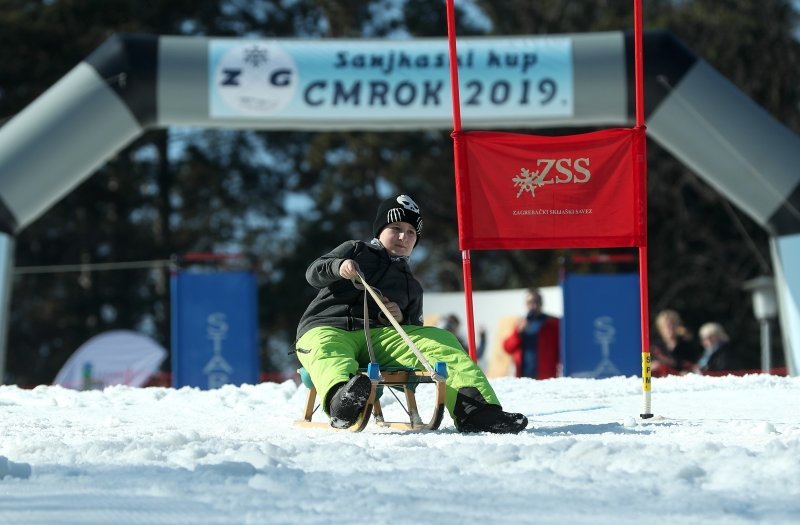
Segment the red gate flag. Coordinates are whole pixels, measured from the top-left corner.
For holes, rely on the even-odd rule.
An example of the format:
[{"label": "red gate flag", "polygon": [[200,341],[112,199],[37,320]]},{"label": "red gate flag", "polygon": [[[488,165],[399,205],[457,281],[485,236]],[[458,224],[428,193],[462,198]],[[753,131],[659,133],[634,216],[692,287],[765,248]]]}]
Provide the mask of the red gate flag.
[{"label": "red gate flag", "polygon": [[610,129],[568,136],[544,136],[484,131],[454,133],[453,137],[460,145],[458,192],[459,234],[461,250],[611,247],[646,246],[645,186],[644,175],[645,136],[643,127]]}]

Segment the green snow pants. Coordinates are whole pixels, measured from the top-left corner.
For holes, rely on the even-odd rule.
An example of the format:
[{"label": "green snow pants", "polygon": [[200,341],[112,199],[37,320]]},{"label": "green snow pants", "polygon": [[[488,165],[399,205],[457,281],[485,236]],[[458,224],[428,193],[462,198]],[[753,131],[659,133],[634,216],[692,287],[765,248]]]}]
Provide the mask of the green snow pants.
[{"label": "green snow pants", "polygon": [[[321,400],[324,411],[329,412],[325,402],[330,389],[340,383],[347,381],[370,362],[364,330],[349,331],[330,327],[316,327],[305,333],[296,343],[297,357],[302,365],[308,372]],[[475,387],[488,403],[500,405],[499,400],[483,372],[462,348],[455,335],[445,329],[429,326],[403,325],[404,330],[431,365],[438,361],[446,362],[448,375],[446,382],[446,407],[452,418],[458,391],[465,387]],[[425,370],[420,361],[393,327],[381,327],[370,329],[376,359],[382,368],[402,366],[419,370]]]}]

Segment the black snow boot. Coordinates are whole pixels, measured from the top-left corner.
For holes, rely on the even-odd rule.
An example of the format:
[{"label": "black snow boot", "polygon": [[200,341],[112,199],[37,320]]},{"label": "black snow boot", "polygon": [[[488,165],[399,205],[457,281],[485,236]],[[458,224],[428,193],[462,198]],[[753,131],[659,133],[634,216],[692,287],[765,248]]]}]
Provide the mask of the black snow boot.
[{"label": "black snow boot", "polygon": [[490,404],[478,410],[477,410],[458,425],[459,430],[464,433],[477,432],[506,433],[518,433],[527,427],[528,420],[523,414],[504,412],[500,406]]},{"label": "black snow boot", "polygon": [[456,426],[460,432],[518,433],[527,427],[528,421],[524,414],[504,412],[500,406],[487,403],[478,390],[472,387],[461,388],[457,395],[454,413]]},{"label": "black snow boot", "polygon": [[371,390],[371,382],[369,378],[362,374],[358,374],[350,379],[347,383],[342,383],[331,390],[329,406],[330,423],[333,428],[345,429],[350,427],[356,423],[363,412],[369,398]]}]

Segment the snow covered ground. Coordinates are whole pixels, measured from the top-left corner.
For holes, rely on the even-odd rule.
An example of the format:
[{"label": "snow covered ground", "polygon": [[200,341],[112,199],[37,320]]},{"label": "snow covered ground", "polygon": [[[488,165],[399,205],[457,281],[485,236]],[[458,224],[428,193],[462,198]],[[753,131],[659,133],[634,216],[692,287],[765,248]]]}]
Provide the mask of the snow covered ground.
[{"label": "snow covered ground", "polygon": [[[295,427],[292,421],[300,416],[307,389],[290,381],[213,390],[111,387],[103,391],[78,392],[52,386],[28,390],[0,386],[0,524],[227,524],[404,523],[669,524],[800,524],[800,378],[755,375],[741,378],[688,376],[653,379],[653,420],[641,421],[641,386],[637,378],[532,380],[508,378],[493,381],[505,408],[526,413],[532,424],[520,435],[459,435],[448,416],[439,431],[412,433],[384,430],[371,425],[361,434]],[[397,402],[384,402],[386,416],[397,415],[401,408]],[[433,394],[419,389],[420,407],[428,407]]]}]

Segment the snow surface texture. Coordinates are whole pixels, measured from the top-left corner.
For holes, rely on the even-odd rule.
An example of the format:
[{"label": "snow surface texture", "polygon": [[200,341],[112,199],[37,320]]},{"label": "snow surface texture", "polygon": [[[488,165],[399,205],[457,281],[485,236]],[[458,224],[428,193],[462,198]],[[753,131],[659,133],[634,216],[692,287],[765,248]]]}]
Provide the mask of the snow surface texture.
[{"label": "snow surface texture", "polygon": [[[79,392],[51,386],[25,390],[10,386],[0,387],[0,522],[4,524],[327,524],[496,523],[577,524],[798,524],[800,518],[800,377],[751,376],[741,378],[688,376],[653,379],[653,420],[641,421],[641,386],[638,378],[532,380],[507,378],[492,381],[506,409],[524,412],[532,422],[521,435],[458,434],[447,415],[439,431],[408,433],[377,428],[372,422],[363,433],[297,427],[307,390],[290,381],[213,390],[111,387],[103,391]],[[384,393],[386,420],[400,419],[401,405]],[[422,385],[417,395],[424,420],[434,397]]]}]

